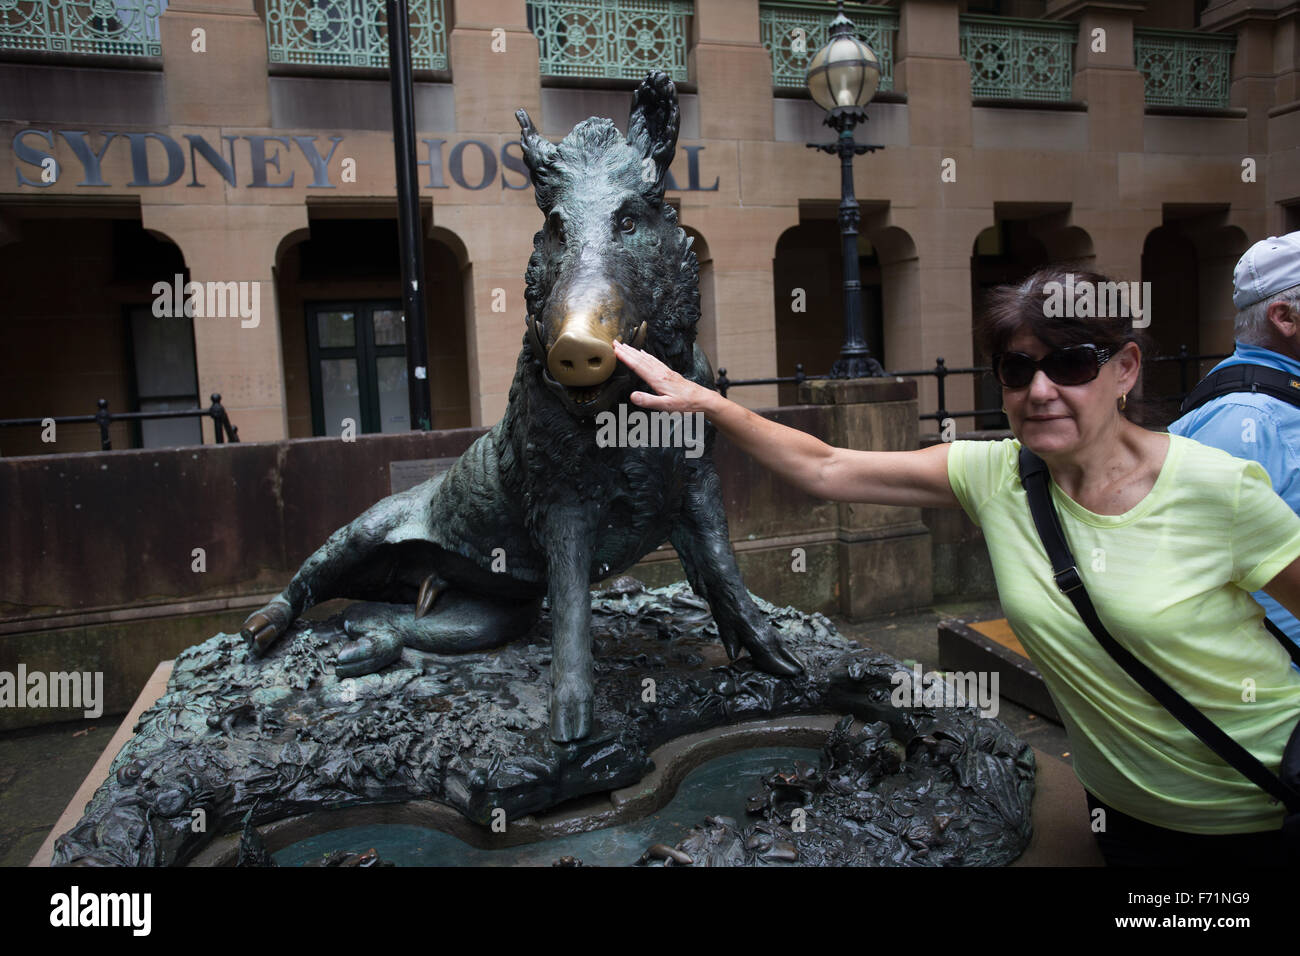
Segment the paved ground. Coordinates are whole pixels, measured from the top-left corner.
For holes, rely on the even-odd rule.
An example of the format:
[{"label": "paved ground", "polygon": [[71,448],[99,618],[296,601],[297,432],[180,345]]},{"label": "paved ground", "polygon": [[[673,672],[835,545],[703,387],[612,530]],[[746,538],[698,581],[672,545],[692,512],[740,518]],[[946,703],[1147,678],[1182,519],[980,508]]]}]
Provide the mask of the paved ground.
[{"label": "paved ground", "polygon": [[[123,715],[107,715],[97,720],[65,723],[0,735],[0,866],[27,866],[113,734]],[[919,662],[925,670],[937,670],[937,622],[946,616],[974,620],[1002,617],[996,601],[945,604],[917,612],[899,613],[854,624],[833,618],[842,635],[885,652],[905,662]],[[1068,746],[1063,727],[1003,698],[998,716],[1022,739],[1042,751],[1069,760]]]}]

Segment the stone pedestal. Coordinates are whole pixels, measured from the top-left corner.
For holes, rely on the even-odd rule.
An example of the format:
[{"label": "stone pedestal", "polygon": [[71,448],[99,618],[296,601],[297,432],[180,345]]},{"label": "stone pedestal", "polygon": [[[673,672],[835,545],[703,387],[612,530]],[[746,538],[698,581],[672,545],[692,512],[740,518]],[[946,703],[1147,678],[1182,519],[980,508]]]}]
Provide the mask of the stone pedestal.
[{"label": "stone pedestal", "polygon": [[[930,532],[921,520],[920,509],[843,502],[838,504],[839,614],[852,621],[887,612],[929,605],[932,600],[932,572]],[[833,407],[828,442],[836,446],[865,451],[912,451],[918,448],[917,387],[915,381],[889,378],[807,382],[799,387],[799,403]]]}]

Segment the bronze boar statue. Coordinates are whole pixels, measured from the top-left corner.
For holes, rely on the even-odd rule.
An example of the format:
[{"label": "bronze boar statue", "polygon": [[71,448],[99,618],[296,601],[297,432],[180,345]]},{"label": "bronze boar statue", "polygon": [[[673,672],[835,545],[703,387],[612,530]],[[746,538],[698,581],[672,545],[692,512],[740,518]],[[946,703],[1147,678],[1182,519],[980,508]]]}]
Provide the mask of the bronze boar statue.
[{"label": "bronze boar statue", "polygon": [[440,653],[480,651],[520,638],[531,630],[547,596],[552,626],[550,737],[562,744],[589,736],[594,708],[590,584],[627,569],[669,539],[695,592],[707,601],[729,656],[748,650],[755,665],[768,673],[793,676],[803,670],[745,589],[732,549],[711,451],[714,429],[706,425],[701,455],[680,442],[654,447],[622,447],[598,440],[598,418],[648,386],[615,359],[613,340],[632,343],[703,386],[714,387],[710,362],[694,342],[699,315],[698,260],[664,195],[666,173],[676,147],[680,116],[674,84],[664,73],[652,73],[636,89],[626,139],[609,119],[589,118],[554,145],[541,136],[523,110],[516,113],[537,203],[546,217],[526,270],[526,328],[505,415],[447,470],[415,488],[385,498],[334,534],[307,559],[282,593],[247,619],[241,632],[259,655],[307,608],[334,597],[385,603],[356,604],[345,613],[344,628],[352,639],[339,651],[336,672],[344,677],[370,673],[397,661],[404,646]]}]

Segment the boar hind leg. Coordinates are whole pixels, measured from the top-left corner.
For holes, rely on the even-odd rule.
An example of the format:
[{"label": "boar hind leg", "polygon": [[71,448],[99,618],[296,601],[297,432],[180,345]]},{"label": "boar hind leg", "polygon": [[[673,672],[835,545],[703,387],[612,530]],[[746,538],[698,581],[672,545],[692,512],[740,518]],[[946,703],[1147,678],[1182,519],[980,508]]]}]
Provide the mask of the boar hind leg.
[{"label": "boar hind leg", "polygon": [[337,530],[303,564],[283,592],[246,619],[241,630],[255,655],[264,653],[305,610],[330,599],[343,597],[378,598],[392,581],[396,570],[396,552],[385,544],[386,536],[409,520],[418,503],[409,491],[383,499],[350,523]]},{"label": "boar hind leg", "polygon": [[542,600],[509,601],[447,587],[422,617],[415,617],[409,605],[370,603],[352,605],[344,612],[344,630],[352,639],[340,651],[335,672],[341,677],[351,677],[374,672],[396,661],[404,646],[435,653],[452,654],[480,651],[503,645],[525,635],[536,621]]},{"label": "boar hind leg", "polygon": [[730,544],[727,523],[715,469],[707,459],[700,459],[694,465],[694,473],[681,512],[670,536],[671,542],[678,553],[691,588],[707,601],[729,655],[735,659],[742,648],[748,650],[756,665],[765,672],[782,676],[791,676],[802,672],[802,665],[794,655],[784,648],[771,624],[757,608],[744,585]]}]

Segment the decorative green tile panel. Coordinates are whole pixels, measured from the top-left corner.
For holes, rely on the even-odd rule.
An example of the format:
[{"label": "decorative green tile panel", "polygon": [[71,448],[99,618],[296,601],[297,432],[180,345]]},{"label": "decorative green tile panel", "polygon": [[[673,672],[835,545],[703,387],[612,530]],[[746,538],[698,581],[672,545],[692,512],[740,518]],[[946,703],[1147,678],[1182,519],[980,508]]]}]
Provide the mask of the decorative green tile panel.
[{"label": "decorative green tile panel", "polygon": [[0,0],[0,49],[88,54],[132,56],[162,56],[158,19],[166,0]]},{"label": "decorative green tile panel", "polygon": [[694,4],[688,0],[531,0],[527,5],[529,25],[539,42],[540,71],[543,75],[600,78],[643,79],[648,71],[662,70],[678,81],[687,81],[687,41]]},{"label": "decorative green tile panel", "polygon": [[[829,40],[828,27],[837,12],[832,4],[786,1],[760,3],[760,40],[772,56],[773,85],[779,87],[804,88],[808,61]],[[846,14],[854,23],[858,38],[869,45],[880,60],[881,70],[880,90],[892,90],[895,36],[898,30],[898,12],[892,8],[846,7]]]},{"label": "decorative green tile panel", "polygon": [[968,15],[960,17],[960,49],[971,68],[972,97],[979,97],[1037,101],[1070,101],[1073,76],[1072,59],[1077,37],[1077,24],[1023,19]]},{"label": "decorative green tile panel", "polygon": [[[388,68],[388,45],[385,0],[266,0],[266,19],[269,59],[272,63],[300,64],[323,66]],[[443,0],[410,0],[409,7],[411,57],[413,69],[447,70],[447,31]]]},{"label": "decorative green tile panel", "polygon": [[1232,55],[1235,49],[1236,37],[1183,31],[1134,30],[1134,55],[1137,68],[1143,75],[1145,83],[1145,101],[1148,106],[1175,106],[1213,108],[1226,108],[1229,104]]}]

